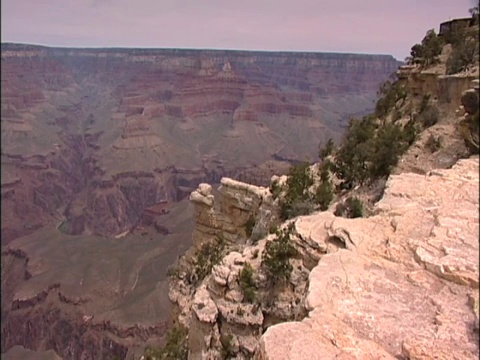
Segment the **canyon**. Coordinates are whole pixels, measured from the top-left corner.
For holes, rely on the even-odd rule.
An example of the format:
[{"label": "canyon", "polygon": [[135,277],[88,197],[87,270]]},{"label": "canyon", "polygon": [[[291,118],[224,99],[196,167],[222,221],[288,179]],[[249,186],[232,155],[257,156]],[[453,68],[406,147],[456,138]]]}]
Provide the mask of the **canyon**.
[{"label": "canyon", "polygon": [[[432,63],[414,61],[398,69],[396,82],[378,103],[389,97],[393,98],[384,115],[373,114],[352,122],[339,149],[322,150],[322,161],[306,167],[297,166],[286,176],[273,176],[269,187],[257,186],[224,177],[216,193],[210,184],[200,184],[190,196],[196,214],[192,248],[177,262],[176,271],[171,271],[170,298],[177,306],[177,329],[183,329],[183,341],[169,342],[179,350],[184,349],[184,359],[255,359],[259,360],[306,359],[474,359],[478,358],[479,322],[479,177],[478,136],[480,87],[478,60],[478,23],[467,21],[464,42],[476,40],[472,61],[458,71],[450,71],[451,59],[457,55],[451,43],[443,43]],[[361,173],[353,177],[353,185],[346,189],[341,187],[346,171],[341,165],[345,158],[359,162],[358,154],[365,155],[364,166],[387,162],[362,152],[372,141],[378,153],[388,153],[393,145],[392,130],[407,132],[413,124],[415,137],[399,152],[388,174],[365,181]],[[426,124],[421,117],[429,106],[435,109],[435,120]],[[303,205],[290,215],[283,210],[296,199]],[[144,359],[165,359],[165,352],[146,352]],[[325,190],[325,185],[332,186],[334,195],[325,202]],[[366,132],[373,117],[377,131]],[[402,135],[395,139],[401,144]]]},{"label": "canyon", "polygon": [[2,352],[22,346],[27,349],[46,351],[52,349],[63,358],[126,358],[142,351],[145,344],[162,342],[172,309],[168,296],[167,268],[192,244],[194,207],[189,204],[188,195],[202,182],[218,184],[224,176],[258,185],[267,185],[272,174],[284,174],[293,162],[317,159],[318,147],[331,138],[339,141],[350,116],[366,114],[373,109],[379,86],[401,65],[392,56],[382,55],[159,49],[73,49],[2,43],[1,48],[1,111],[2,301]]},{"label": "canyon", "polygon": [[131,49],[59,49],[17,44],[2,44],[2,198],[9,217],[2,227],[2,241],[6,242],[41,226],[57,216],[57,209],[65,206],[60,215],[65,217],[64,230],[71,235],[96,234],[107,236],[118,235],[132,228],[143,210],[155,204],[180,200],[190,193],[201,182],[218,183],[222,175],[258,184],[277,172],[284,172],[290,161],[316,158],[317,146],[330,138],[338,139],[350,115],[365,113],[372,109],[379,85],[400,65],[393,57],[377,55],[239,52],[231,51]]}]

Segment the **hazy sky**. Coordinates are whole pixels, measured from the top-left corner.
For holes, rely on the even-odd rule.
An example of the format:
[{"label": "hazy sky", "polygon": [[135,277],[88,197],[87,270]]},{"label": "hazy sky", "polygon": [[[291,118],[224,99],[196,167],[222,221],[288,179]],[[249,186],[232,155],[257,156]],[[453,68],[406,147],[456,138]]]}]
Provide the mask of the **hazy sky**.
[{"label": "hazy sky", "polygon": [[439,23],[457,17],[469,16],[468,9],[474,5],[474,0],[268,0],[1,0],[1,42],[20,42],[55,46],[88,47],[145,47],[212,48],[264,50],[350,52],[391,54],[402,60],[408,55],[412,45],[421,40],[427,30],[433,28],[437,31]]}]

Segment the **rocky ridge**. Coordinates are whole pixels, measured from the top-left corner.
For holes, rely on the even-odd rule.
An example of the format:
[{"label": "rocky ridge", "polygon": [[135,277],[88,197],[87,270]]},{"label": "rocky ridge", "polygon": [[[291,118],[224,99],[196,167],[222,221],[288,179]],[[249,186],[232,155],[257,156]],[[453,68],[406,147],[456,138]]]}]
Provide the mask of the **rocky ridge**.
[{"label": "rocky ridge", "polygon": [[[278,359],[379,358],[392,359],[405,356],[411,359],[435,358],[441,354],[469,360],[478,353],[478,288],[479,267],[478,213],[479,159],[475,157],[460,161],[451,169],[440,169],[425,175],[406,173],[391,176],[387,183],[384,195],[374,208],[375,214],[369,218],[349,219],[337,217],[330,210],[293,219],[297,233],[293,240],[302,253],[299,260],[292,260],[294,270],[287,288],[275,294],[273,303],[252,305],[243,302],[244,295],[237,280],[246,261],[259,270],[261,255],[273,235],[269,235],[254,245],[236,243],[237,251],[229,252],[197,288],[190,286],[182,273],[172,284],[169,297],[181,308],[180,322],[189,327],[190,359],[208,359],[221,358],[221,334],[233,334],[236,358]],[[228,221],[220,222],[211,210],[215,199],[205,183],[190,197],[197,209],[197,242],[227,228],[243,232],[248,212],[234,228]],[[245,203],[250,203],[249,211],[258,213],[272,199],[267,189],[222,179],[223,191],[245,200],[240,205],[231,201],[235,196],[220,199],[235,216],[246,210]],[[275,322],[301,318],[309,313],[302,321],[274,325]],[[260,293],[266,287],[260,274],[256,283]],[[263,205],[250,201],[248,194],[257,194]],[[269,321],[273,315],[278,319],[273,322]],[[200,220],[210,218],[208,223]]]},{"label": "rocky ridge", "polygon": [[409,359],[424,359],[445,358],[474,359],[478,354],[478,304],[478,285],[479,269],[478,214],[479,158],[460,160],[452,169],[435,171],[427,176],[409,173],[392,176],[388,181],[384,196],[376,207],[376,215],[365,219],[349,219],[337,218],[328,212],[300,218],[296,222],[299,233],[308,235],[325,247],[329,238],[336,237],[349,247],[324,255],[310,273],[308,290],[305,303],[310,315],[300,322],[291,322],[270,327],[261,338],[255,359],[297,359],[372,358],[393,359],[403,356]]},{"label": "rocky ridge", "polygon": [[[180,310],[179,321],[190,329],[189,341],[190,359],[218,358],[222,350],[221,339],[222,334],[232,334],[232,340],[239,357],[247,359],[253,356],[258,339],[268,324],[303,317],[303,300],[306,290],[307,278],[312,262],[308,262],[309,255],[318,261],[317,245],[308,240],[298,236],[296,239],[303,248],[302,252],[303,256],[293,262],[294,270],[286,292],[284,287],[269,288],[265,275],[259,273],[255,280],[259,298],[264,296],[271,298],[275,293],[276,301],[252,303],[246,302],[244,293],[239,283],[239,275],[247,262],[256,270],[260,267],[262,253],[267,242],[273,238],[273,233],[267,236],[269,224],[277,222],[278,215],[269,189],[239,182],[228,178],[223,178],[216,197],[212,193],[211,185],[201,183],[198,189],[191,194],[190,200],[194,203],[196,224],[193,235],[194,246],[189,255],[181,259],[176,276],[172,279],[169,296],[172,301],[178,305]],[[200,281],[192,281],[190,269],[195,263],[195,251],[216,236],[224,237],[228,245],[228,252],[219,263],[213,266],[210,275]],[[250,217],[256,219],[249,235],[245,234]],[[262,239],[252,245],[252,238]]]},{"label": "rocky ridge", "polygon": [[[300,256],[290,259],[293,269],[291,277],[282,288],[273,288],[267,283],[261,260],[267,244],[276,237],[268,229],[279,222],[278,203],[272,196],[270,189],[244,184],[224,178],[216,195],[208,184],[202,184],[189,197],[195,206],[196,218],[194,234],[195,248],[182,259],[171,283],[170,299],[179,306],[179,322],[188,328],[189,359],[332,359],[336,358],[349,359],[431,359],[444,358],[473,359],[478,355],[479,325],[478,301],[479,255],[479,157],[470,157],[467,142],[475,144],[474,132],[468,138],[459,130],[465,121],[478,113],[478,65],[457,74],[446,76],[446,63],[451,53],[451,45],[445,45],[435,66],[402,66],[397,73],[398,83],[407,93],[382,121],[403,123],[420,118],[421,103],[427,103],[438,111],[435,121],[422,129],[416,140],[402,157],[387,181],[380,197],[375,192],[369,218],[348,219],[336,216],[334,210],[341,198],[353,193],[361,195],[362,187],[344,193],[325,211],[294,218],[279,226],[284,229],[293,223],[295,230],[291,239]],[[202,244],[224,235],[230,245],[205,278],[191,282],[190,273]],[[256,271],[255,284],[257,298],[253,305],[246,302],[240,278],[247,262]],[[440,137],[442,145],[432,151],[428,139]],[[285,182],[285,178],[274,177],[271,182]],[[246,231],[252,218],[254,227]]]}]

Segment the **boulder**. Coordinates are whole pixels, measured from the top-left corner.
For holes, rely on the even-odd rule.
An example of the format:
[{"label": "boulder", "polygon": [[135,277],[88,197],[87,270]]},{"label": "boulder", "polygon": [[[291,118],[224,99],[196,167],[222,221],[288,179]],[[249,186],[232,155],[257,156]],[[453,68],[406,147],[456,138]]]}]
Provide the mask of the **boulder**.
[{"label": "boulder", "polygon": [[193,313],[195,314],[199,321],[206,323],[215,323],[218,315],[218,310],[207,289],[203,286],[197,290],[194,297],[192,307]]}]

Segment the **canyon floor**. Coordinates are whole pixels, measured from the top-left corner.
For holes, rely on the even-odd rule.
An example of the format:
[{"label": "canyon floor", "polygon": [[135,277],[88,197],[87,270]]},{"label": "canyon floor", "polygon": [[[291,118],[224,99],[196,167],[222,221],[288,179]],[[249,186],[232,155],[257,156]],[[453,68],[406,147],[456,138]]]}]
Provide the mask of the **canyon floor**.
[{"label": "canyon floor", "polygon": [[167,268],[190,247],[193,224],[191,220],[191,205],[184,199],[169,213],[163,216],[158,223],[168,227],[170,234],[160,234],[151,227],[140,228],[120,238],[104,238],[96,236],[66,235],[56,228],[47,226],[12,242],[8,250],[2,250],[2,316],[2,320],[8,320],[4,329],[5,339],[3,345],[6,349],[19,344],[31,349],[50,348],[53,341],[57,344],[53,348],[73,348],[67,357],[73,357],[85,345],[83,341],[90,336],[96,342],[94,346],[101,349],[103,344],[96,337],[102,338],[101,332],[107,332],[120,344],[124,346],[116,355],[125,357],[128,349],[134,352],[140,338],[158,346],[161,342],[173,308],[168,298]]}]

